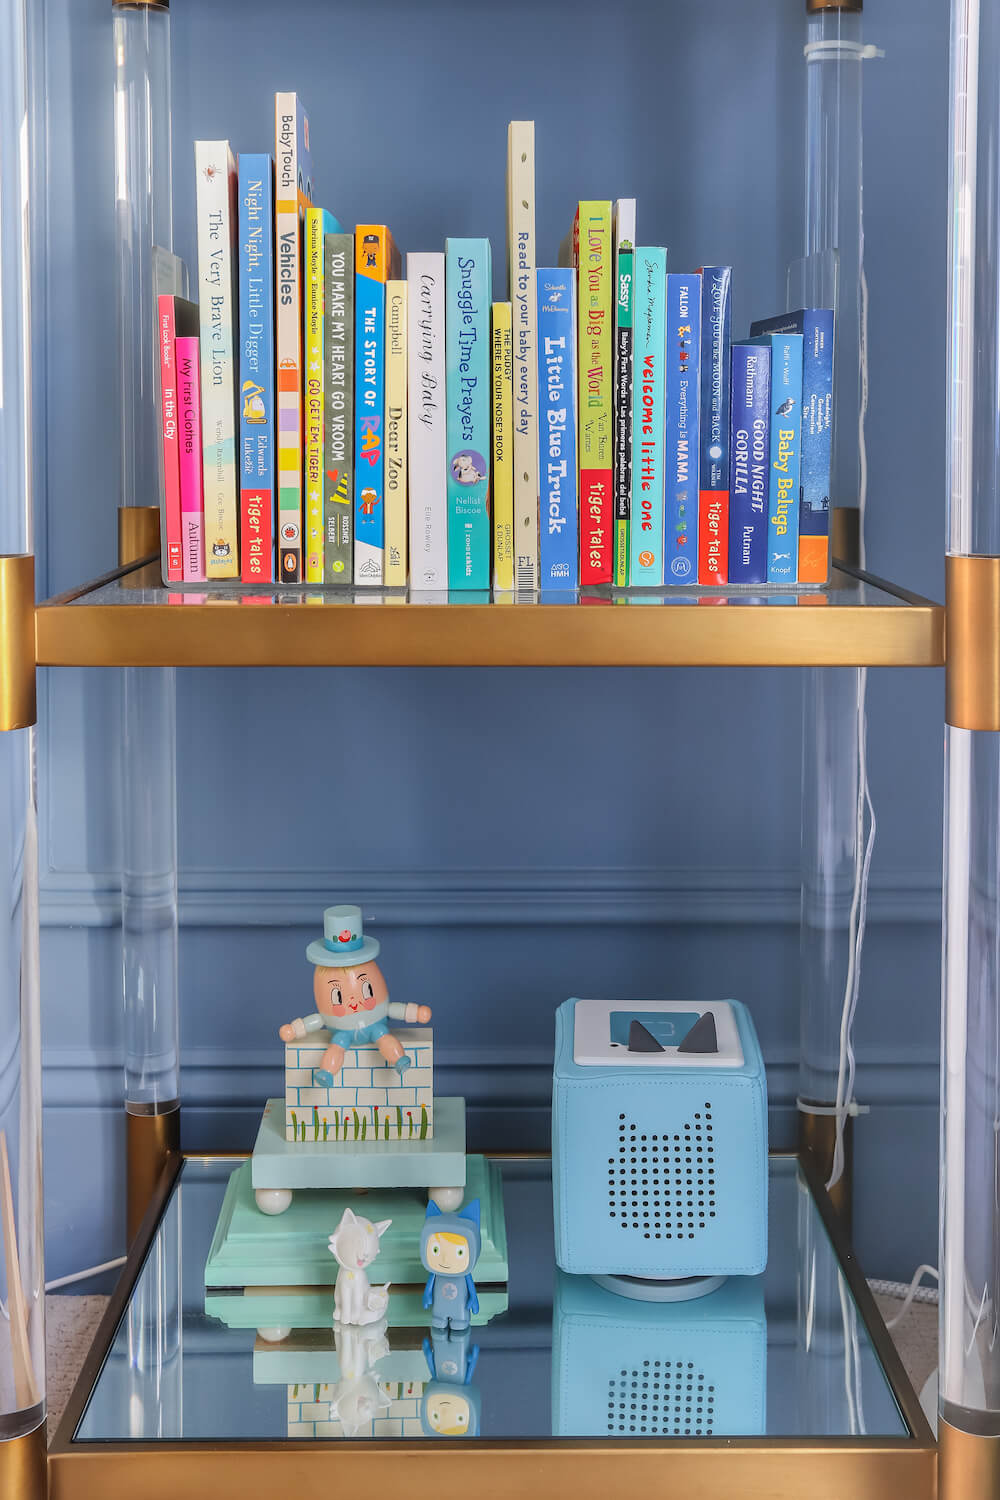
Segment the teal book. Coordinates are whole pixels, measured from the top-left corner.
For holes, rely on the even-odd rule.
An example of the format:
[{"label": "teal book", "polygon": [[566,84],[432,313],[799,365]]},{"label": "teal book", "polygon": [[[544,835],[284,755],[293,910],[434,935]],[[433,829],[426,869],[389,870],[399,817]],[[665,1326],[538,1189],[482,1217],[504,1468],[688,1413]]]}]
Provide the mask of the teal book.
[{"label": "teal book", "polygon": [[490,242],[485,239],[447,239],[446,244],[446,352],[448,543],[448,589],[490,589],[491,541],[489,487],[491,439],[490,412],[490,319],[492,295],[492,268]]},{"label": "teal book", "polygon": [[632,488],[630,542],[630,581],[632,586],[658,586],[664,583],[665,412],[666,249],[644,247],[635,249],[633,278],[634,318],[633,353]]}]

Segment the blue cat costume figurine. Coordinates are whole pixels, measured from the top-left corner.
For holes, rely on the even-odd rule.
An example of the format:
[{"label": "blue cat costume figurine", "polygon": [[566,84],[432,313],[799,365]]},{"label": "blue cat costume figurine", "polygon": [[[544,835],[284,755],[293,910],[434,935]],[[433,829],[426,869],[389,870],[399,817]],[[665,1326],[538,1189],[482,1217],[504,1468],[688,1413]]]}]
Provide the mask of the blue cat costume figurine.
[{"label": "blue cat costume figurine", "polygon": [[481,1250],[479,1199],[475,1199],[459,1212],[443,1214],[433,1201],[428,1205],[420,1243],[421,1263],[430,1273],[424,1292],[423,1307],[431,1311],[431,1329],[461,1331],[469,1328],[471,1315],[480,1309],[472,1274]]},{"label": "blue cat costume figurine", "polygon": [[423,1340],[423,1350],[432,1379],[424,1388],[421,1400],[421,1424],[425,1436],[476,1437],[480,1432],[481,1395],[471,1382],[479,1355],[479,1346],[470,1344],[470,1330],[452,1335],[438,1329]]}]

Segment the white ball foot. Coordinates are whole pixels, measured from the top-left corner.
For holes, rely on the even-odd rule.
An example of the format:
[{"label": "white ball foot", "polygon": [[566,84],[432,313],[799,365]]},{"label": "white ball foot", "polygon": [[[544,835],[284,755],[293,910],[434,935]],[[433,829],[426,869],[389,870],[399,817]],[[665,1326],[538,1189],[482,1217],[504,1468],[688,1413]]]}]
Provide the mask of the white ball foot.
[{"label": "white ball foot", "polygon": [[278,1215],[286,1211],[292,1200],[292,1190],[284,1188],[255,1189],[255,1198],[257,1207],[262,1213],[270,1215]]},{"label": "white ball foot", "polygon": [[428,1189],[428,1198],[444,1213],[451,1213],[456,1211],[461,1207],[465,1193],[464,1187],[440,1187]]},{"label": "white ball foot", "polygon": [[291,1331],[290,1327],[283,1326],[279,1326],[258,1328],[257,1333],[259,1338],[264,1341],[270,1343],[279,1343],[288,1337]]}]

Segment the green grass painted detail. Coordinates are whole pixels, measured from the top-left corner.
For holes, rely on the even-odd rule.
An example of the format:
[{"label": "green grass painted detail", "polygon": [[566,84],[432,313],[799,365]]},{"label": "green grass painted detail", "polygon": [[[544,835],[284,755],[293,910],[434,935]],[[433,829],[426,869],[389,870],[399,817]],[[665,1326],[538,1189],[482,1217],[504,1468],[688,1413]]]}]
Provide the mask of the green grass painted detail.
[{"label": "green grass painted detail", "polygon": [[335,1139],[339,1141],[340,1120],[339,1111],[335,1109],[334,1114],[334,1123]]},{"label": "green grass painted detail", "polygon": [[315,1142],[319,1139],[319,1116],[318,1109],[314,1104],[313,1109],[313,1136]]},{"label": "green grass painted detail", "polygon": [[368,1122],[367,1117],[363,1116],[361,1120],[361,1139],[366,1141],[367,1133],[367,1124]]},{"label": "green grass painted detail", "polygon": [[298,1124],[296,1111],[295,1113],[294,1109],[291,1113],[291,1117],[293,1129],[293,1141],[298,1139]]},{"label": "green grass painted detail", "polygon": [[428,1114],[426,1105],[421,1105],[421,1112],[420,1140],[424,1140],[427,1138],[428,1124]]},{"label": "green grass painted detail", "polygon": [[408,1138],[412,1139],[414,1129],[414,1125],[412,1111],[408,1110],[406,1111],[408,1122]]},{"label": "green grass painted detail", "polygon": [[357,1110],[355,1109],[351,1112],[353,1113],[354,1131],[354,1139],[356,1142],[359,1138],[359,1118]]},{"label": "green grass painted detail", "polygon": [[402,1139],[402,1114],[401,1107],[397,1103],[396,1110],[396,1139]]}]

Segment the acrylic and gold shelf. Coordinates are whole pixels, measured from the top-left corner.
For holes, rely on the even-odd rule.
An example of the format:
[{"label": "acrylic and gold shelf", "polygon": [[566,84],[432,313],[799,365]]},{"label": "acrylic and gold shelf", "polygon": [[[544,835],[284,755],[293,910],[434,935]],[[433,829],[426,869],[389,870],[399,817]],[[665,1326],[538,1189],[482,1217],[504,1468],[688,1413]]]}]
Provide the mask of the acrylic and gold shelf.
[{"label": "acrylic and gold shelf", "polygon": [[146,557],[139,564],[42,603],[35,612],[36,664],[52,666],[936,666],[944,663],[944,607],[870,575],[838,566],[827,589],[794,595],[734,593],[698,595],[680,588],[619,594],[608,590],[542,595],[536,602],[512,604],[508,596],[360,591],[348,594],[303,590],[290,593],[235,587],[207,593],[158,587],[156,566]]}]

